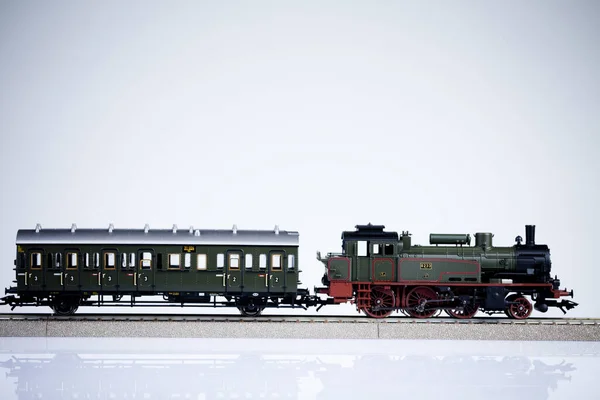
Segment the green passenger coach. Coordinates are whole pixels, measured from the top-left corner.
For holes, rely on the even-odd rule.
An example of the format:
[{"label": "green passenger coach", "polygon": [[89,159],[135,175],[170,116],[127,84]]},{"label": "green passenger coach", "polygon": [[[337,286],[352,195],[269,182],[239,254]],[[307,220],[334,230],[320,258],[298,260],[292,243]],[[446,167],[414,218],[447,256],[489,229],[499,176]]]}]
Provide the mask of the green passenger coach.
[{"label": "green passenger coach", "polygon": [[75,312],[80,304],[90,305],[92,296],[99,296],[93,303],[118,305],[124,296],[130,296],[131,305],[157,305],[150,301],[135,301],[138,296],[158,295],[170,303],[187,304],[217,304],[217,295],[225,299],[220,305],[234,305],[245,315],[258,315],[268,302],[294,305],[298,291],[298,256],[299,232],[282,231],[277,227],[272,230],[238,230],[236,226],[229,230],[178,229],[176,225],[171,229],[114,229],[112,225],[107,229],[79,229],[74,225],[69,229],[42,229],[39,225],[33,230],[19,230],[17,234],[17,257],[15,261],[17,276],[16,292],[20,294],[20,302],[51,306],[57,314],[69,315]]}]

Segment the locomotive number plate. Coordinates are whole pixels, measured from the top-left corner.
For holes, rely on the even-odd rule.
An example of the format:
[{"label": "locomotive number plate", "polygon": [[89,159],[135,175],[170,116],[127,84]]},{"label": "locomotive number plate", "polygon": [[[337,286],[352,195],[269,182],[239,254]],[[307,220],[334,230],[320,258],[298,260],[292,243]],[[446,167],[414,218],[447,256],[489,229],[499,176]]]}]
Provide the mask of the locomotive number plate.
[{"label": "locomotive number plate", "polygon": [[421,262],[420,265],[420,269],[425,270],[431,270],[432,268],[432,263],[430,262]]},{"label": "locomotive number plate", "polygon": [[197,251],[195,249],[195,246],[183,246],[183,252],[189,253]]}]

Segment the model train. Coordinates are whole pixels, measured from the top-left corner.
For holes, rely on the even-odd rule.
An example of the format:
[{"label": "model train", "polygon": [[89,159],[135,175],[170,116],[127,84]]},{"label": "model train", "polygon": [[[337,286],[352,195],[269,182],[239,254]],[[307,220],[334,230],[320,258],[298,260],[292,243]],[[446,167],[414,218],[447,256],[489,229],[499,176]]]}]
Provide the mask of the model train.
[{"label": "model train", "polygon": [[178,229],[176,225],[171,229],[116,229],[111,225],[106,229],[44,229],[38,224],[34,230],[19,230],[16,237],[15,286],[8,288],[0,304],[16,306],[50,306],[57,315],[71,315],[81,306],[190,306],[237,307],[244,316],[258,316],[266,307],[307,307],[352,303],[369,317],[384,318],[397,310],[413,318],[430,318],[443,311],[454,318],[471,318],[480,310],[489,314],[504,313],[510,318],[523,319],[530,316],[533,308],[544,313],[551,307],[559,307],[564,313],[578,304],[562,297],[573,296],[573,291],[561,290],[557,277],[552,278],[549,247],[535,243],[535,226],[526,224],[526,241],[517,235],[515,246],[494,248],[491,233],[476,233],[473,247],[470,234],[430,234],[430,246],[412,245],[410,232],[386,232],[383,225],[369,224],[342,233],[342,252],[316,256],[326,266],[321,285],[312,292],[301,287],[298,255],[299,233],[294,231],[240,230],[235,226],[230,230]]}]

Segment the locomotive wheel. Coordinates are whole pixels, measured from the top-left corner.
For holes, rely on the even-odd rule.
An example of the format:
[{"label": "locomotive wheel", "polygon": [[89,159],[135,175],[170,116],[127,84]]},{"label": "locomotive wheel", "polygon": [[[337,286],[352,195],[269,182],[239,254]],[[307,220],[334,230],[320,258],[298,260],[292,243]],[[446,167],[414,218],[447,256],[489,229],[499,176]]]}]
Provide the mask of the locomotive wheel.
[{"label": "locomotive wheel", "polygon": [[460,308],[450,310],[446,310],[446,313],[450,316],[454,318],[461,319],[468,319],[473,317],[478,312],[479,306],[478,304],[467,304]]},{"label": "locomotive wheel", "polygon": [[[505,302],[508,303],[513,302],[516,298],[520,297],[516,294],[513,294],[506,297]],[[509,311],[510,307],[510,304],[508,304],[504,310],[505,315],[510,318],[512,318],[512,317]]]},{"label": "locomotive wheel", "polygon": [[430,309],[427,308],[427,302],[433,300],[437,300],[437,295],[435,291],[429,287],[421,286],[413,289],[408,293],[406,302],[407,306],[407,312],[411,317],[418,318],[430,318],[435,314],[437,310],[436,308]]},{"label": "locomotive wheel", "polygon": [[364,308],[362,309],[367,316],[374,318],[385,318],[389,316],[393,311],[395,304],[395,298],[393,290],[386,290],[376,287],[371,290],[371,306],[368,308]]},{"label": "locomotive wheel", "polygon": [[509,305],[506,311],[509,317],[515,319],[525,319],[529,317],[532,313],[533,307],[530,301],[524,297],[520,296],[513,299],[511,304]]}]

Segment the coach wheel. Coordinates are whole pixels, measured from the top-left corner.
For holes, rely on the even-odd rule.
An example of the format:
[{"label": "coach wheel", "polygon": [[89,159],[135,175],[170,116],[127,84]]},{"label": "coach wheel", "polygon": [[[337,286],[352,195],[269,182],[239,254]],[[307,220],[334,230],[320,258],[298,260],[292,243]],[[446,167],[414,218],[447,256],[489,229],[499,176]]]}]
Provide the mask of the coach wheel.
[{"label": "coach wheel", "polygon": [[515,319],[525,319],[529,317],[532,313],[533,307],[530,301],[524,297],[520,296],[513,299],[511,303],[508,306],[506,312],[509,317]]},{"label": "coach wheel", "polygon": [[253,303],[242,306],[237,307],[240,312],[242,316],[251,317],[255,317],[260,315],[261,314],[265,307],[263,306],[259,306]]},{"label": "coach wheel", "polygon": [[436,313],[437,309],[433,306],[429,306],[427,302],[433,301],[437,299],[437,295],[435,291],[428,287],[423,286],[421,287],[416,287],[409,292],[406,299],[407,307],[407,312],[411,317],[420,318],[430,318]]},{"label": "coach wheel", "polygon": [[56,315],[61,316],[67,316],[75,314],[78,308],[78,304],[74,302],[65,300],[57,300],[57,302],[51,307]]},{"label": "coach wheel", "polygon": [[363,308],[363,310],[367,316],[374,318],[385,318],[389,316],[393,311],[395,304],[395,298],[393,290],[386,290],[376,287],[371,291],[371,306],[367,308]]},{"label": "coach wheel", "polygon": [[450,310],[446,310],[447,314],[454,318],[461,319],[467,319],[471,318],[477,314],[479,308],[478,304],[467,303],[461,308],[454,309]]},{"label": "coach wheel", "polygon": [[240,312],[242,316],[253,317],[259,316],[265,308],[266,301],[268,300],[264,297],[253,297],[249,298],[241,298],[236,299],[237,307]]}]

